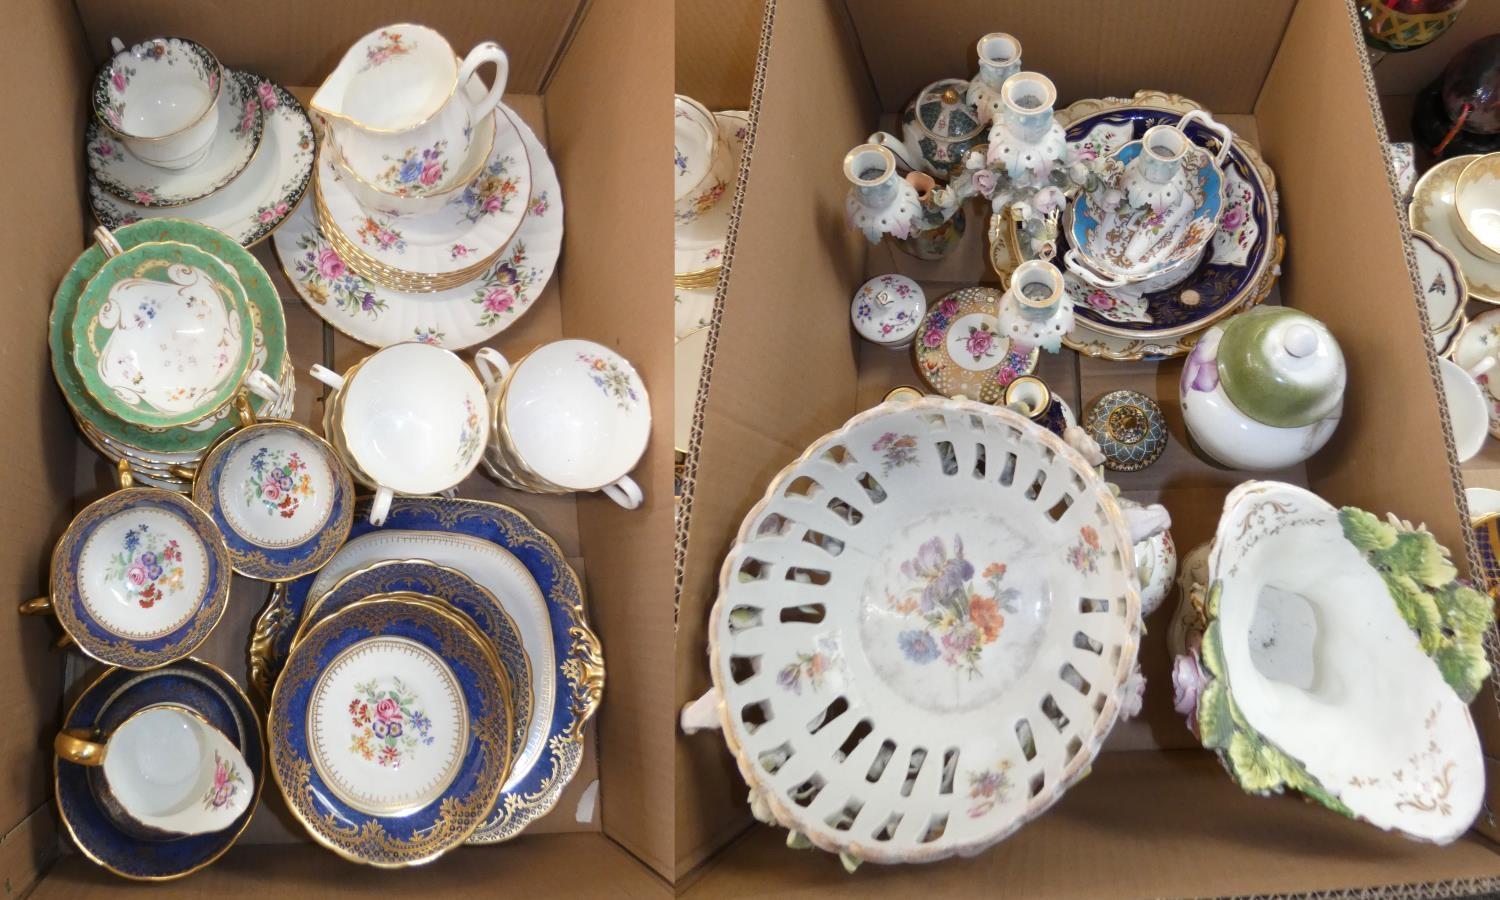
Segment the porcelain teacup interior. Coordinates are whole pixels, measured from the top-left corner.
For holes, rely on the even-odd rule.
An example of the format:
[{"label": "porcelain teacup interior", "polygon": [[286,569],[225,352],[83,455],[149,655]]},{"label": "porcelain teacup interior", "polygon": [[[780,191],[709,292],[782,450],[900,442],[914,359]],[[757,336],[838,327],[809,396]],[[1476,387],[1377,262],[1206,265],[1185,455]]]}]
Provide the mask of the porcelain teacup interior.
[{"label": "porcelain teacup interior", "polygon": [[222,830],[235,822],[255,797],[253,778],[245,759],[234,743],[200,714],[185,706],[164,703],[146,707],[131,715],[110,734],[98,740],[71,732],[59,733],[54,743],[56,754],[62,761],[98,768],[101,778],[90,780],[102,807],[122,826],[139,835],[167,839]]},{"label": "porcelain teacup interior", "polygon": [[237,277],[217,258],[196,247],[176,242],[144,242],[125,251],[106,229],[99,228],[95,235],[109,260],[86,285],[73,322],[74,362],[88,390],[116,417],[140,425],[166,427],[189,424],[209,416],[229,403],[242,385],[274,403],[281,393],[275,379],[253,368],[253,325],[247,299]]},{"label": "porcelain teacup interior", "polygon": [[392,345],[376,352],[358,365],[346,379],[320,366],[313,366],[312,375],[339,391],[334,445],[349,455],[353,471],[372,482],[377,491],[369,519],[374,525],[383,523],[394,494],[425,495],[440,493],[458,484],[478,466],[490,421],[484,388],[472,370],[451,352],[430,345],[412,342]]},{"label": "porcelain teacup interior", "polygon": [[1473,374],[1445,357],[1438,360],[1458,460],[1461,464],[1479,453],[1487,437],[1489,418],[1485,392],[1476,379],[1476,374],[1482,374],[1495,365],[1494,357],[1486,359],[1488,366],[1478,367]]},{"label": "porcelain teacup interior", "polygon": [[1455,230],[1464,246],[1484,259],[1500,262],[1500,153],[1492,153],[1473,159],[1460,173],[1454,188],[1453,216],[1455,220]]},{"label": "porcelain teacup interior", "polygon": [[502,435],[507,446],[527,468],[556,485],[574,491],[602,490],[619,504],[629,509],[640,503],[640,489],[625,475],[637,464],[647,445],[651,420],[650,401],[643,382],[630,362],[603,345],[583,340],[565,340],[539,347],[518,364],[507,380],[501,401]]},{"label": "porcelain teacup interior", "polygon": [[[473,48],[461,63],[443,35],[423,26],[403,24],[376,29],[355,42],[312,98],[311,107],[326,117],[343,162],[360,178],[377,189],[398,196],[422,196],[452,188],[474,141],[485,138],[480,124],[488,120],[500,102],[508,77],[508,56],[495,42],[484,42]],[[476,100],[467,88],[479,67],[492,63],[497,70],[491,88]]]},{"label": "porcelain teacup interior", "polygon": [[734,159],[721,139],[715,116],[698,102],[678,94],[674,99],[674,215],[676,224],[682,225],[693,221],[713,207],[721,198],[726,189]]},{"label": "porcelain teacup interior", "polygon": [[217,128],[219,114],[217,103],[223,80],[223,71],[216,57],[207,48],[190,40],[172,37],[151,39],[127,48],[117,38],[113,42],[114,55],[96,76],[92,94],[93,109],[100,122],[122,139],[130,151],[145,162],[166,168],[183,168],[198,162],[209,148]]},{"label": "porcelain teacup interior", "polygon": [[249,427],[237,437],[224,458],[218,484],[217,506],[235,533],[260,546],[279,549],[301,545],[327,526],[332,515],[338,476],[326,445],[305,430],[280,422],[263,422]]}]

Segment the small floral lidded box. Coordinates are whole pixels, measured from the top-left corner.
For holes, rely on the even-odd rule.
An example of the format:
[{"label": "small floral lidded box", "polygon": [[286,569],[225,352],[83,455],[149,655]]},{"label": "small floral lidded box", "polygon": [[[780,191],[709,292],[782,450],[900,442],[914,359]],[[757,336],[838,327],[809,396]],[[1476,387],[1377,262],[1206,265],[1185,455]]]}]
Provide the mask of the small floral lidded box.
[{"label": "small floral lidded box", "polygon": [[851,306],[851,320],[856,331],[864,340],[889,349],[904,349],[910,346],[926,311],[925,294],[917,283],[908,277],[896,274],[884,274],[869,280],[856,291]]}]

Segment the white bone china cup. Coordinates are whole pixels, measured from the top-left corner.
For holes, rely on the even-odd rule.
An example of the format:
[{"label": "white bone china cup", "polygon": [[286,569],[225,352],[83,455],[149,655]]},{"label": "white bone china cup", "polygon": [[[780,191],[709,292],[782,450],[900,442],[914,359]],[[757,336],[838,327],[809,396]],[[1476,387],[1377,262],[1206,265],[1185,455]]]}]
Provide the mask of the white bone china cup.
[{"label": "white bone china cup", "polygon": [[218,59],[204,46],[185,38],[165,37],[148,40],[127,48],[117,37],[112,40],[113,55],[96,76],[92,92],[92,110],[102,125],[122,139],[132,154],[150,164],[169,169],[187,168],[201,160],[208,151],[218,127],[219,115],[218,102],[224,74]]},{"label": "white bone china cup", "polygon": [[166,839],[218,831],[230,827],[251,804],[256,794],[252,775],[241,752],[230,739],[190,707],[164,702],[134,712],[108,735],[99,736],[66,730],[55,737],[54,749],[59,761],[98,768],[102,777],[92,781],[95,792],[108,814],[128,829],[139,834]]}]

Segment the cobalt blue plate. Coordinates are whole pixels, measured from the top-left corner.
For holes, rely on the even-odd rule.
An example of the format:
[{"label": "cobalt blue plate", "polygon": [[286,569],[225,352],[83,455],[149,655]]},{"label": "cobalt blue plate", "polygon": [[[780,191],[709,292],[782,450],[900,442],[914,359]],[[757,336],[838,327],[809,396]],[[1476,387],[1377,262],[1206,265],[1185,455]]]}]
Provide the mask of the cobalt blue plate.
[{"label": "cobalt blue plate", "polygon": [[[426,531],[465,535],[495,544],[517,558],[537,584],[547,604],[555,661],[552,673],[532,672],[534,679],[549,679],[554,702],[540,756],[529,768],[512,772],[510,781],[488,817],[470,839],[470,843],[493,843],[511,838],[553,807],[582,762],[584,726],[599,704],[605,679],[602,651],[585,613],[581,584],[555,542],[520,513],[510,507],[476,500],[396,497],[386,523],[378,528],[367,521],[368,498],[358,503],[350,540],[380,530]],[[306,576],[278,587],[257,621],[250,649],[251,683],[267,694],[278,676],[306,607],[314,576]]]},{"label": "cobalt blue plate", "polygon": [[[167,702],[190,706],[231,739],[244,756],[252,776],[257,800],[266,776],[265,753],[260,723],[248,698],[226,673],[205,662],[189,657],[146,673],[111,667],[85,690],[64,719],[63,729],[107,734],[140,708]],[[247,826],[258,803],[252,802],[236,821],[222,831],[164,841],[139,838],[122,829],[99,805],[89,781],[90,767],[55,760],[55,794],[63,826],[84,855],[115,874],[138,880],[164,880],[185,876],[213,862],[231,846]]]},{"label": "cobalt blue plate", "polygon": [[355,602],[318,623],[296,644],[274,689],[268,716],[272,772],[292,811],[314,839],[348,860],[384,867],[424,864],[465,841],[490,812],[510,770],[512,717],[508,679],[491,644],[462,616],[445,605],[420,600],[376,598]]}]

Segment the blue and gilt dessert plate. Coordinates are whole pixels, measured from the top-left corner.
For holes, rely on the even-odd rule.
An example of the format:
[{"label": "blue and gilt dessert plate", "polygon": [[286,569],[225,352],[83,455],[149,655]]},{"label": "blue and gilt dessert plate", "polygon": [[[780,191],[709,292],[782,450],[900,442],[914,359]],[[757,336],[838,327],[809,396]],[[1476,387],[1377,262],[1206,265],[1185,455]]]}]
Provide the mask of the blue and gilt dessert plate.
[{"label": "blue and gilt dessert plate", "polygon": [[153,669],[189,655],[205,640],[227,607],[231,573],[228,551],[213,521],[186,498],[173,492],[151,487],[132,487],[128,475],[122,475],[122,489],[92,503],[77,515],[55,547],[52,555],[49,599],[25,605],[25,613],[51,608],[77,648],[95,660],[133,670]]},{"label": "blue and gilt dessert plate", "polygon": [[[1120,290],[1108,291],[1088,285],[1069,273],[1064,280],[1074,304],[1077,323],[1064,342],[1080,352],[1117,359],[1165,358],[1188,352],[1197,334],[1217,320],[1265,299],[1278,276],[1281,251],[1274,175],[1249,143],[1236,139],[1224,168],[1224,207],[1208,252],[1187,279],[1166,289],[1138,296]],[[1143,136],[1146,129],[1159,124],[1174,124],[1199,105],[1178,95],[1144,91],[1127,100],[1082,100],[1058,112],[1072,148],[1087,158],[1106,155]],[[1186,132],[1197,145],[1217,146],[1217,138],[1200,123],[1192,122]],[[1067,249],[1067,235],[1060,235],[1059,256]]]},{"label": "blue and gilt dessert plate", "polygon": [[509,677],[514,725],[510,745],[512,758],[518,760],[522,757],[532,716],[533,699],[530,664],[516,623],[496,596],[472,579],[457,570],[423,560],[391,560],[350,573],[310,604],[293,637],[294,647],[314,625],[351,604],[377,594],[410,593],[441,601],[467,616],[492,644]]},{"label": "blue and gilt dessert plate", "polygon": [[491,810],[511,768],[510,737],[513,725],[508,678],[491,644],[461,615],[445,605],[405,595],[365,599],[346,606],[315,625],[293,649],[273,692],[268,716],[271,769],[290,808],[315,840],[347,859],[383,868],[425,864],[465,841]]},{"label": "blue and gilt dessert plate", "polygon": [[382,561],[420,559],[461,572],[499,599],[519,631],[532,679],[532,712],[526,742],[495,805],[469,842],[491,843],[510,839],[553,807],[582,762],[584,726],[601,701],[604,677],[602,652],[585,613],[581,584],[556,543],[515,509],[477,500],[397,497],[385,525],[378,528],[367,522],[368,499],[358,503],[349,541],[319,573],[278,586],[257,621],[250,644],[251,685],[267,695],[280,674],[299,624],[311,605],[346,575]]},{"label": "blue and gilt dessert plate", "polygon": [[327,441],[295,422],[276,420],[253,422],[245,405],[247,425],[225,436],[212,448],[197,471],[192,488],[192,501],[209,515],[223,535],[234,571],[270,583],[289,580],[320,569],[342,545],[353,521],[354,491],[351,476]]},{"label": "blue and gilt dessert plate", "polygon": [[[248,698],[228,675],[212,665],[191,657],[146,673],[111,667],[83,691],[63,721],[63,729],[77,733],[107,734],[138,710],[165,702],[189,707],[230,738],[249,766],[248,781],[257,798],[265,779],[265,752],[260,723]],[[55,793],[62,824],[84,856],[119,876],[141,880],[165,880],[185,876],[213,862],[231,847],[248,825],[256,805],[255,801],[225,830],[164,841],[143,839],[123,830],[101,807],[88,778],[91,768],[59,760],[55,764]]]}]

